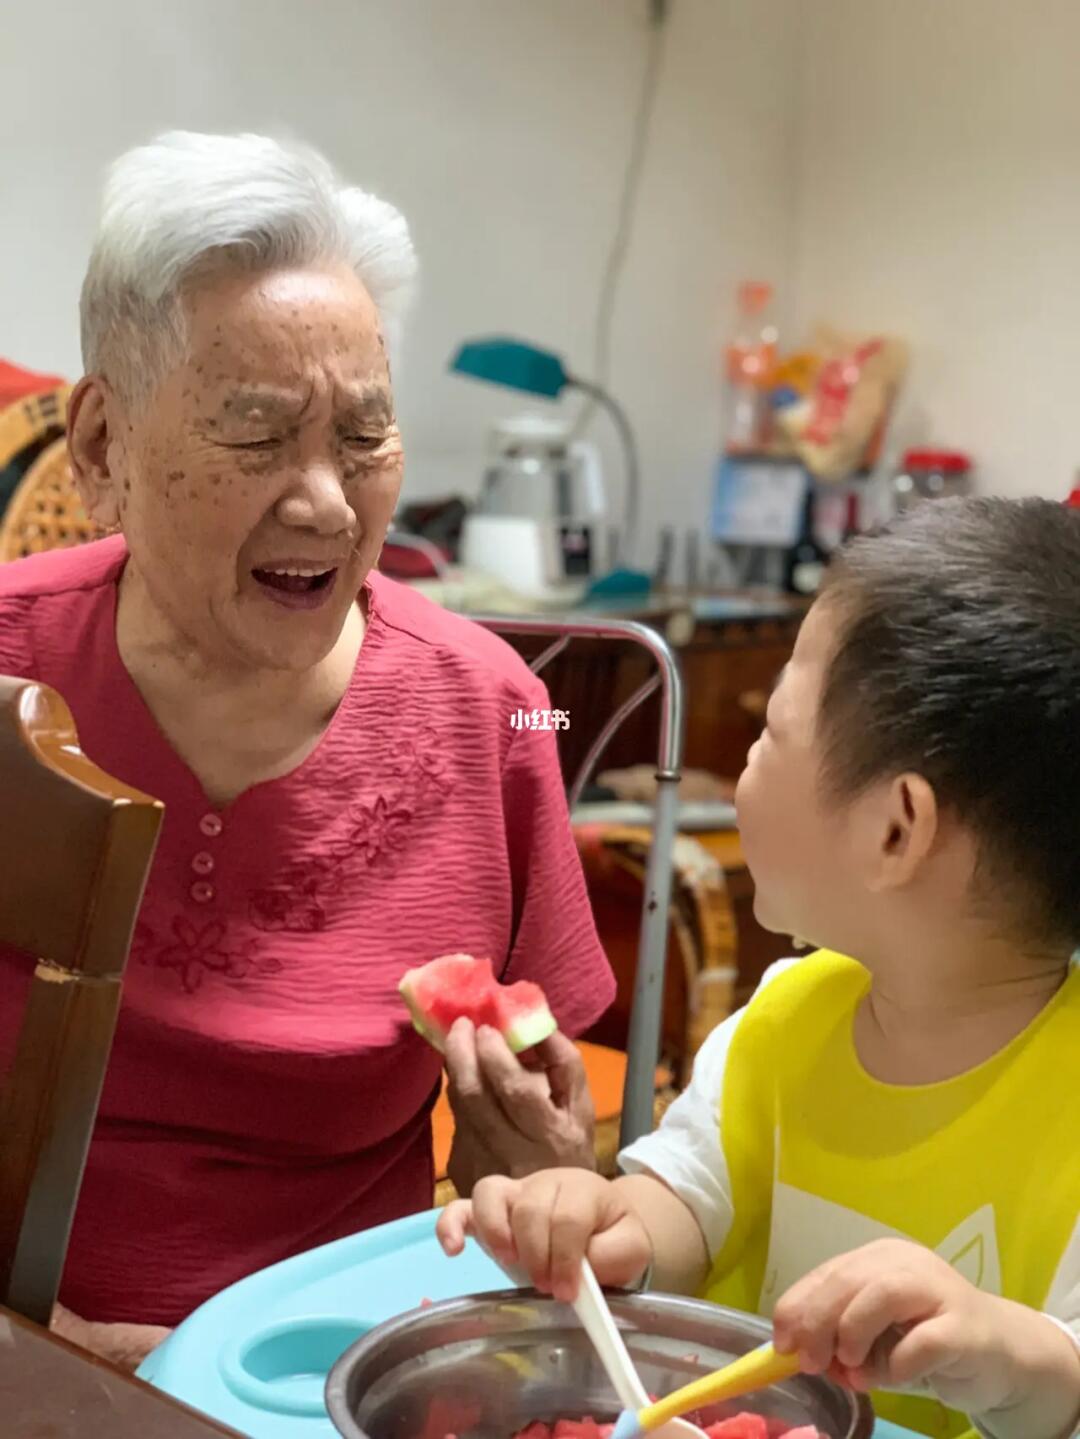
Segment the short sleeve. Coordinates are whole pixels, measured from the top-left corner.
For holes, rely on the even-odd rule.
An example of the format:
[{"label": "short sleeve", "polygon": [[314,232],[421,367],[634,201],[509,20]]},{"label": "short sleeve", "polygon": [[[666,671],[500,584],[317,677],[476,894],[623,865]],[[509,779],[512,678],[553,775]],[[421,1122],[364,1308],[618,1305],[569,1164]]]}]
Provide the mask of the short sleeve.
[{"label": "short sleeve", "polygon": [[[1080,1288],[1072,1294],[1071,1308],[1072,1318],[1066,1319],[1047,1311],[1044,1316],[1064,1331],[1080,1352]],[[973,1419],[973,1430],[983,1439],[995,1439],[993,1433],[977,1419]],[[1080,1439],[1080,1423],[1071,1432],[1067,1439]]]},{"label": "short sleeve", "polygon": [[29,597],[0,598],[0,672],[3,676],[31,679],[36,678],[36,666],[33,654],[31,635],[31,620],[34,601]]},{"label": "short sleeve", "polygon": [[[572,1037],[584,1032],[609,1008],[615,997],[615,980],[597,934],[570,822],[554,730],[520,729],[513,734],[503,772],[503,802],[513,894],[512,938],[509,959],[502,978],[508,982],[526,979],[541,985],[562,1031]],[[546,689],[538,680],[528,698],[530,708],[549,709]]]},{"label": "short sleeve", "polygon": [[[651,1173],[663,1181],[692,1210],[705,1238],[710,1256],[716,1256],[727,1240],[734,1218],[731,1180],[721,1132],[721,1100],[732,1043],[746,1012],[744,1008],[726,1019],[708,1037],[697,1054],[690,1085],[669,1107],[659,1128],[628,1146],[619,1156],[619,1166],[625,1174]],[[772,965],[763,978],[759,990],[798,960],[788,960]]]}]

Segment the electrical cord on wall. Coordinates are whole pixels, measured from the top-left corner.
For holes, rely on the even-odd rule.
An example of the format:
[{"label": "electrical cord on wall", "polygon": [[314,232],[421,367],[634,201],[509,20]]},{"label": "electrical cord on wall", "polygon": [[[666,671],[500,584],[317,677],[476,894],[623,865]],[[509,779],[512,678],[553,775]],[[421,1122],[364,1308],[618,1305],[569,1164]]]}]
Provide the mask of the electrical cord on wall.
[{"label": "electrical cord on wall", "polygon": [[[609,386],[611,336],[619,284],[632,237],[637,198],[654,110],[662,59],[664,34],[670,8],[670,0],[649,0],[649,37],[642,82],[632,129],[631,143],[621,189],[616,227],[603,272],[596,315],[592,371],[589,378],[603,390]],[[590,396],[582,408],[573,427],[574,436],[579,437],[590,422],[597,407],[597,398]]]}]

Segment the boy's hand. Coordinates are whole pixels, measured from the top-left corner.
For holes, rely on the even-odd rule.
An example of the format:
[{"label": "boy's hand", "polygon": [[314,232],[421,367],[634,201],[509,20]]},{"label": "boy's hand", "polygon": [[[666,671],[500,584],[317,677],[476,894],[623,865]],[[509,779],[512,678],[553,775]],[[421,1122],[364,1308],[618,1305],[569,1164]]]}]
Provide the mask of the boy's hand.
[{"label": "boy's hand", "polygon": [[495,1176],[479,1182],[470,1201],[457,1201],[448,1206],[438,1221],[437,1234],[447,1255],[460,1254],[466,1235],[473,1235],[498,1263],[511,1272],[523,1273],[537,1289],[571,1303],[577,1296],[582,1258],[587,1256],[602,1285],[625,1286],[637,1282],[652,1262],[652,1242],[644,1224],[612,1182],[580,1169],[547,1170],[519,1181]]},{"label": "boy's hand", "polygon": [[981,1292],[932,1251],[903,1240],[882,1240],[828,1262],[795,1284],[780,1300],[774,1312],[774,1343],[781,1353],[798,1353],[804,1370],[811,1373],[832,1371],[857,1388],[903,1388],[925,1383],[944,1405],[978,1417],[990,1432],[1005,1439],[1066,1439],[1080,1416],[1080,1351],[1058,1327],[1032,1309]]}]

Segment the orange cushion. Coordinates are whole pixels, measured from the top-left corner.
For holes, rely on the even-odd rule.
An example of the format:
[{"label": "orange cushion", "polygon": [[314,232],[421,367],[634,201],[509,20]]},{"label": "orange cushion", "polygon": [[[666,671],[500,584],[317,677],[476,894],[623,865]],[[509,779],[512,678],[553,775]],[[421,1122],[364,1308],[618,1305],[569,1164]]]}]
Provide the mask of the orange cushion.
[{"label": "orange cushion", "polygon": [[[577,1046],[582,1056],[598,1122],[615,1118],[620,1114],[626,1072],[627,1056],[623,1051],[579,1041]],[[437,1181],[446,1177],[454,1129],[453,1116],[446,1093],[446,1079],[444,1074],[443,1087],[433,1113],[433,1135],[435,1172]],[[657,1069],[656,1087],[660,1089],[671,1083],[667,1070]]]}]

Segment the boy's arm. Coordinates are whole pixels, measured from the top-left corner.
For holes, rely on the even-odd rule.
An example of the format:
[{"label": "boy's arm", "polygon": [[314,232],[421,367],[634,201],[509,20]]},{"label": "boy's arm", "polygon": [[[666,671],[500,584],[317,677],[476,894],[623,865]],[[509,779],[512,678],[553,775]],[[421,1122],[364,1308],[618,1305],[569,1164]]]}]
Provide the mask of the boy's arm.
[{"label": "boy's arm", "polygon": [[[695,1218],[697,1232],[688,1254],[656,1255],[656,1287],[673,1287],[686,1292],[699,1288],[706,1274],[700,1273],[694,1244],[700,1236],[708,1263],[723,1249],[731,1234],[735,1218],[731,1171],[721,1132],[721,1107],[730,1053],[746,1011],[742,1010],[730,1016],[710,1034],[697,1054],[689,1087],[672,1103],[658,1129],[631,1144],[619,1156],[619,1167],[628,1178],[617,1181],[620,1186],[631,1179],[648,1178],[669,1195],[642,1189],[643,1203],[655,1206],[657,1214],[672,1213],[681,1227],[686,1225],[686,1209]],[[771,966],[762,979],[761,989],[799,960],[788,960]],[[669,1206],[669,1197],[681,1201],[682,1213]]]},{"label": "boy's arm", "polygon": [[650,1238],[652,1249],[650,1286],[668,1293],[697,1294],[707,1277],[710,1255],[706,1241],[693,1210],[659,1179],[647,1173],[620,1177],[613,1183],[622,1201],[639,1216]]},{"label": "boy's arm", "polygon": [[979,1432],[989,1439],[1043,1439],[1073,1439],[1080,1431],[1080,1350],[1074,1337],[1048,1324],[1045,1316],[1006,1301],[997,1301],[1009,1307],[1010,1312],[1005,1322],[1014,1328],[1018,1361],[1023,1367],[1023,1384],[1016,1400],[985,1414],[975,1416]]}]

